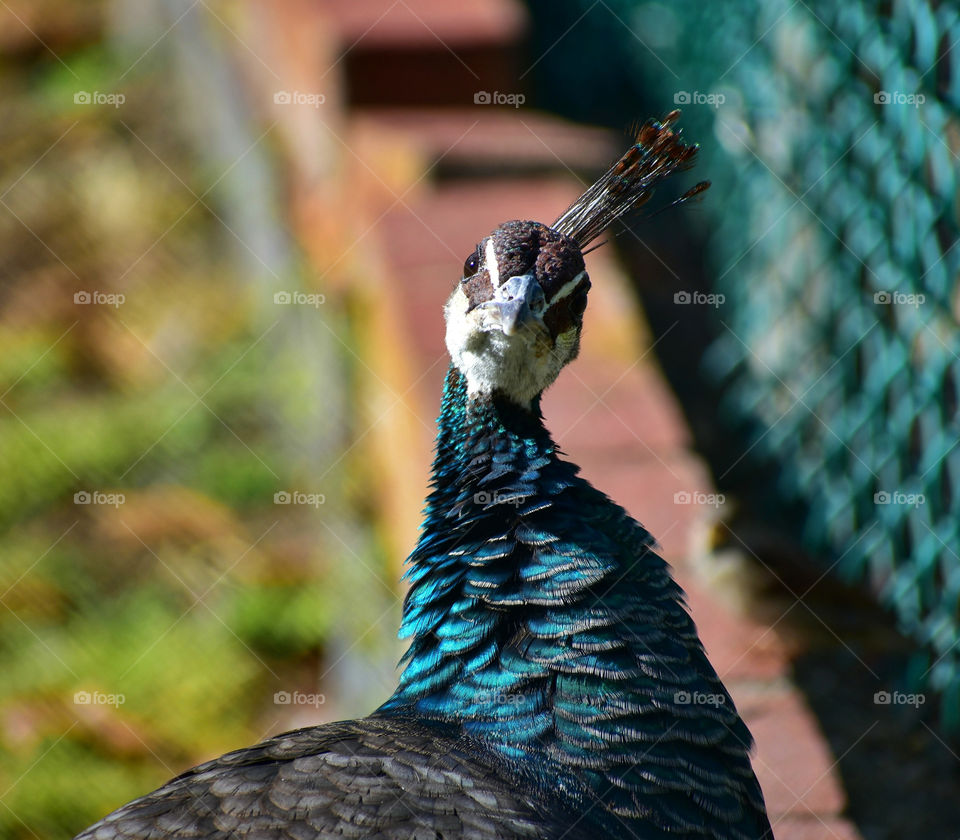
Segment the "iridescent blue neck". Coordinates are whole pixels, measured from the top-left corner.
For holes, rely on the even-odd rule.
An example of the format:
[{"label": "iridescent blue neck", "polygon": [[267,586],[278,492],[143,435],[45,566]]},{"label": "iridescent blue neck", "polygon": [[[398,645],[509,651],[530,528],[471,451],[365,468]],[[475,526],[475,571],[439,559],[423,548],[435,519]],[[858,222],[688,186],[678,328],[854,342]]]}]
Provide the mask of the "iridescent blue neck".
[{"label": "iridescent blue neck", "polygon": [[530,634],[537,623],[564,622],[550,613],[561,611],[597,580],[597,572],[609,573],[611,564],[582,556],[574,542],[561,536],[572,491],[589,487],[576,477],[577,467],[560,459],[539,414],[539,400],[528,410],[500,398],[469,399],[461,375],[452,367],[445,382],[432,480],[420,540],[408,560],[407,578],[411,587],[405,602],[401,636],[411,639],[398,689],[383,710],[412,707],[422,716],[457,719],[474,735],[489,738],[511,753],[539,743],[554,726],[552,698],[554,672],[547,661],[557,654],[556,642],[543,643]]}]

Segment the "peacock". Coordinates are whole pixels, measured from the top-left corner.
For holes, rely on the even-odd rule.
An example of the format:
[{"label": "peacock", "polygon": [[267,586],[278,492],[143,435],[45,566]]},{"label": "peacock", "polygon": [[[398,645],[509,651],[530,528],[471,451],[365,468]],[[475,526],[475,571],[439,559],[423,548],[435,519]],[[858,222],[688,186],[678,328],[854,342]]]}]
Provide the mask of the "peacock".
[{"label": "peacock", "polygon": [[[773,838],[761,790],[750,763],[751,736],[703,649],[679,588],[650,534],[621,508],[578,475],[578,467],[562,457],[544,424],[540,395],[577,355],[590,286],[583,251],[617,220],[647,200],[658,181],[693,164],[698,146],[684,143],[673,113],[640,126],[628,151],[550,226],[535,221],[507,221],[482,240],[469,256],[444,310],[450,365],[443,388],[431,482],[420,538],[409,559],[401,636],[409,639],[396,692],[369,717],[291,731],[200,765],[111,814],[78,836],[87,840],[126,838],[390,838],[394,840],[471,838],[738,838]],[[710,186],[704,181],[676,200],[675,205]]]}]

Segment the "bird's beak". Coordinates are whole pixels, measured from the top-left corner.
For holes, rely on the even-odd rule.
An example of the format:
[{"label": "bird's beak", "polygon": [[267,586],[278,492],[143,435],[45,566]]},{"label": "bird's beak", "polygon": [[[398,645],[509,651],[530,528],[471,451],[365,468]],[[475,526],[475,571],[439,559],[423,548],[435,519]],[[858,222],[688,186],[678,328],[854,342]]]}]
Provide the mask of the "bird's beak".
[{"label": "bird's beak", "polygon": [[512,336],[529,322],[541,320],[545,307],[545,300],[542,288],[531,273],[511,278],[496,289],[492,300],[480,304],[477,308],[485,310],[490,317],[491,325],[498,328],[507,336]]}]

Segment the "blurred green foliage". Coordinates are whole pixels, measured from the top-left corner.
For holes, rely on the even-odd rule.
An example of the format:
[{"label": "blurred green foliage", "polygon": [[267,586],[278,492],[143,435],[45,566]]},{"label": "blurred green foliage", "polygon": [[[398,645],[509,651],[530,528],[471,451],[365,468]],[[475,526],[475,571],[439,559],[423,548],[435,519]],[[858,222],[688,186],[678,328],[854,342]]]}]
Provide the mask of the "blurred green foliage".
[{"label": "blurred green foliage", "polygon": [[[207,192],[224,173],[209,171],[186,140],[174,87],[158,51],[139,63],[98,41],[67,51],[7,55],[0,84],[0,157],[4,162],[0,216],[0,305],[0,674],[0,837],[46,838],[71,834],[188,766],[302,721],[297,715],[331,716],[274,704],[274,691],[315,691],[331,664],[326,653],[355,580],[342,567],[381,569],[370,546],[338,531],[341,516],[339,451],[307,455],[308,444],[297,437],[309,428],[318,388],[338,388],[337,359],[328,359],[330,382],[311,381],[284,331],[285,312],[227,256],[229,237]],[[324,508],[274,504],[274,493],[288,488],[326,495]],[[74,103],[78,90],[124,93],[123,106]],[[77,504],[77,493],[123,495],[116,504]],[[375,617],[393,602],[386,592],[365,599]],[[116,307],[75,295],[124,295]],[[298,276],[278,279],[297,289]]]}]

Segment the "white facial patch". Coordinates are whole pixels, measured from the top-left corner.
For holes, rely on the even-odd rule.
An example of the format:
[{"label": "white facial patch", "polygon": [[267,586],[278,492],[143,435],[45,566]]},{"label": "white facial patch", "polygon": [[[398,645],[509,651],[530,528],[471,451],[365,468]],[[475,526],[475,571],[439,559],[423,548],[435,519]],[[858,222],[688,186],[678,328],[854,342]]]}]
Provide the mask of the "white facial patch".
[{"label": "white facial patch", "polygon": [[534,398],[555,380],[561,368],[576,354],[579,337],[574,329],[559,336],[555,348],[545,327],[528,327],[508,337],[498,328],[491,329],[487,322],[489,310],[480,307],[467,312],[470,303],[459,285],[446,304],[446,346],[453,362],[467,380],[468,393],[473,397],[499,392],[521,406],[529,406]]},{"label": "white facial patch", "polygon": [[576,276],[566,283],[553,295],[548,303],[549,306],[562,299],[571,293],[581,282],[588,274],[585,270],[577,274]]},{"label": "white facial patch", "polygon": [[495,289],[499,287],[500,283],[500,275],[498,263],[496,257],[492,238],[487,240],[485,248],[485,262],[484,266],[488,272],[492,284]]}]

